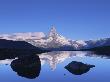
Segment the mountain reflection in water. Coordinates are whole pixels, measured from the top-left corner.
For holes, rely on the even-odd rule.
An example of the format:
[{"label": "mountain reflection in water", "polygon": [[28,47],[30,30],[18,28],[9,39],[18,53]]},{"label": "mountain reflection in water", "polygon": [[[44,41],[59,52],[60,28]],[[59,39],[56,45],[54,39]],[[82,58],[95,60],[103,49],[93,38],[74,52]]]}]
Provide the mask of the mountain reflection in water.
[{"label": "mountain reflection in water", "polygon": [[51,70],[53,70],[53,72],[56,68],[57,64],[61,63],[67,59],[73,57],[82,57],[80,58],[85,57],[96,57],[105,58],[109,58],[109,56],[103,55],[98,55],[92,52],[88,51],[84,52],[86,51],[52,51],[54,52],[43,53],[39,55],[41,62],[42,65],[46,63],[48,63],[50,66]]},{"label": "mountain reflection in water", "polygon": [[[50,52],[39,54],[27,55],[15,58],[16,59],[10,59],[2,57],[2,58],[6,60],[2,60],[1,58],[0,62],[1,68],[3,67],[3,71],[5,69],[6,71],[6,67],[4,67],[1,65],[5,64],[8,68],[10,64],[12,70],[9,73],[9,74],[13,74],[8,78],[6,75],[8,74],[8,71],[7,74],[4,76],[1,75],[5,74],[0,71],[1,78],[4,77],[8,79],[7,80],[6,79],[0,80],[0,82],[33,82],[56,82],[56,81],[60,82],[62,81],[67,82],[71,82],[75,81],[80,82],[83,80],[84,82],[90,82],[91,82],[91,78],[96,77],[97,80],[101,82],[101,80],[103,80],[102,82],[105,82],[106,80],[110,80],[109,78],[105,79],[99,77],[103,77],[105,78],[109,76],[110,74],[108,73],[109,71],[109,62],[110,56],[105,54],[95,54],[94,52],[84,51],[52,51],[54,52]],[[105,72],[105,76],[100,76],[102,75],[98,73],[100,73],[104,74],[101,72]],[[15,81],[13,80],[14,77],[17,80]],[[32,80],[25,80],[27,79],[34,79]],[[86,81],[85,80],[85,79],[89,79]],[[25,77],[23,78],[19,78],[21,77]],[[50,67],[51,69],[51,70],[49,69]],[[19,80],[23,79],[22,80],[22,81]],[[93,81],[96,82],[98,81]],[[18,77],[19,75],[20,77]],[[74,79],[73,77],[74,75]],[[81,78],[82,80],[80,80]],[[91,69],[92,68],[94,69]],[[13,70],[13,73],[12,71]],[[78,76],[79,75],[81,76]]]}]

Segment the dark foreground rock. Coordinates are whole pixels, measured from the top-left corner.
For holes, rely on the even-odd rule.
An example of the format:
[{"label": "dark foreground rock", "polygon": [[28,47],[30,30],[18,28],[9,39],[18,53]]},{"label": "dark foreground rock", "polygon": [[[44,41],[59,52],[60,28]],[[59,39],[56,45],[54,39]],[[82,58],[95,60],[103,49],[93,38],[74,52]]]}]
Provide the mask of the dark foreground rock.
[{"label": "dark foreground rock", "polygon": [[70,63],[66,66],[65,65],[65,69],[66,69],[73,74],[77,75],[81,75],[88,72],[90,69],[91,68],[95,67],[95,65],[91,65],[82,63],[82,62],[73,61]]},{"label": "dark foreground rock", "polygon": [[18,75],[24,77],[31,79],[33,79],[39,76],[41,68],[41,63],[39,58],[40,57],[36,55],[33,55],[29,56],[23,56],[13,61],[12,60],[11,67],[13,70],[13,71],[17,72]]}]

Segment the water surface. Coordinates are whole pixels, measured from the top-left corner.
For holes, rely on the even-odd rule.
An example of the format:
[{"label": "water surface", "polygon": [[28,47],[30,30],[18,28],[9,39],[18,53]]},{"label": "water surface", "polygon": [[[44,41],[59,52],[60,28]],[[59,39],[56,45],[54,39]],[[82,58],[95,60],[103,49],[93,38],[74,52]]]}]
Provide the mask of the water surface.
[{"label": "water surface", "polygon": [[[110,57],[102,54],[102,55],[95,54],[90,52],[80,51],[53,51],[55,52],[50,52],[46,53],[38,54],[41,62],[41,68],[40,72],[36,78],[31,79],[25,76],[24,74],[20,75],[19,76],[18,72],[13,71],[13,70],[10,65],[13,60],[12,59],[0,60],[0,82],[110,82],[110,59],[109,59]],[[77,75],[70,72],[64,67],[68,65],[68,64],[72,62],[73,61],[81,62],[85,64],[93,65],[96,67],[90,68],[90,70],[85,73]]]}]

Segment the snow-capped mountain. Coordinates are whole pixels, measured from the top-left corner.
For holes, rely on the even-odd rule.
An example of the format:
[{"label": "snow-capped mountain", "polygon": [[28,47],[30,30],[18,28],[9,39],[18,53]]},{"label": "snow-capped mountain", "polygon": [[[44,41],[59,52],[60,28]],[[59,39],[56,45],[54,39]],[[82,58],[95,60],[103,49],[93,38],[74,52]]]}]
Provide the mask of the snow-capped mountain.
[{"label": "snow-capped mountain", "polygon": [[58,34],[56,31],[55,27],[52,27],[49,33],[47,33],[49,34],[45,36],[47,37],[37,40],[30,39],[26,40],[26,41],[38,47],[41,47],[46,49],[59,50],[70,50],[79,49],[87,45],[85,42],[86,41],[78,40],[72,40],[68,39],[63,36]]},{"label": "snow-capped mountain", "polygon": [[62,36],[57,33],[55,27],[52,27],[50,31],[46,36],[46,37],[39,39],[34,40],[32,39],[27,39],[26,41],[38,47],[41,47],[47,49],[58,49],[62,47],[69,46],[70,48],[71,44],[68,39]]},{"label": "snow-capped mountain", "polygon": [[58,34],[54,26],[53,25],[49,33],[47,34],[42,33],[44,32],[36,32],[32,33],[30,32],[26,33],[22,33],[6,34],[2,34],[0,35],[0,39],[4,39],[18,41],[25,41],[37,47],[44,48],[42,49],[57,50],[76,50],[85,49],[101,46],[110,46],[110,38],[106,38],[97,40],[90,40],[86,41],[82,40],[72,40],[68,39],[63,36]]},{"label": "snow-capped mountain", "polygon": [[110,46],[110,38],[103,38],[105,39],[92,40],[85,41],[85,43],[88,44],[84,47],[87,48],[91,48],[104,46]]}]

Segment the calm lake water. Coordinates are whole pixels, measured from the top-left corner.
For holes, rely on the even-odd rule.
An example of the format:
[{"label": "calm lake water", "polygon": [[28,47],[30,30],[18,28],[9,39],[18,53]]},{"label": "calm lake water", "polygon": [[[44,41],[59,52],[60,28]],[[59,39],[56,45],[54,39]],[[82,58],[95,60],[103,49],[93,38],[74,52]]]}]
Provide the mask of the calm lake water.
[{"label": "calm lake water", "polygon": [[[39,76],[38,76],[35,78],[31,79],[22,75],[20,75],[12,69],[10,65],[13,60],[8,59],[4,60],[0,60],[0,82],[110,82],[110,60],[108,56],[103,56],[91,53],[92,52],[78,51],[53,51],[55,52],[51,52],[40,54],[39,53],[39,57],[41,62],[41,68]],[[81,62],[85,64],[95,65],[95,67],[91,68],[90,69],[90,70],[82,74],[77,75],[70,72],[64,67],[68,65],[68,64],[72,62],[73,61]]]}]

